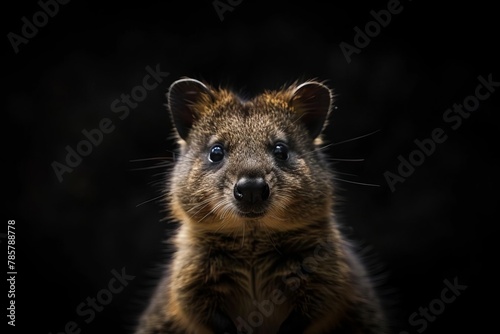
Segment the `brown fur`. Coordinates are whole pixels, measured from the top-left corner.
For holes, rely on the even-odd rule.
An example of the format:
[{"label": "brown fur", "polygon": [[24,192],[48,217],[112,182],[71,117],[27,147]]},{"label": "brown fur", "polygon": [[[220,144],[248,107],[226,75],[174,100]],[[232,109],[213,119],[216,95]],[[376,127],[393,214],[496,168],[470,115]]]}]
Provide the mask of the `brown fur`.
[{"label": "brown fur", "polygon": [[[348,243],[339,232],[332,209],[334,199],[331,171],[318,147],[320,140],[318,136],[331,109],[332,93],[323,85],[314,81],[302,86],[296,84],[279,91],[268,91],[249,101],[244,101],[229,91],[211,88],[197,81],[188,79],[172,84],[169,95],[169,107],[179,134],[180,154],[171,175],[168,196],[170,212],[182,224],[173,240],[176,251],[168,271],[155,294],[137,329],[137,334],[188,333],[385,333],[384,319],[369,279]],[[259,175],[268,183],[270,193],[264,215],[257,218],[246,218],[239,213],[233,194],[234,185],[242,175]],[[225,154],[223,163],[213,164],[207,160],[211,147],[215,142],[223,145]],[[279,141],[289,146],[289,160],[278,162],[272,154],[273,145]]]}]

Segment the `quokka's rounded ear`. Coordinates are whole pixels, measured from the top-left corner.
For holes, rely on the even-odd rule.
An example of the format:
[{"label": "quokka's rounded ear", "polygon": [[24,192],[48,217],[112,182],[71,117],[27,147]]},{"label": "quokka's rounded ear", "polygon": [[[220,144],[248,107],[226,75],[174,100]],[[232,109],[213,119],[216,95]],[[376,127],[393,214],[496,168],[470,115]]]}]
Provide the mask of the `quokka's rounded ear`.
[{"label": "quokka's rounded ear", "polygon": [[333,102],[333,93],[328,87],[321,83],[314,81],[308,81],[296,87],[292,94],[289,104],[297,114],[298,118],[306,127],[312,139],[313,139],[320,135],[326,124],[327,119],[331,110]]},{"label": "quokka's rounded ear", "polygon": [[177,132],[182,139],[186,140],[193,125],[199,117],[203,106],[205,106],[213,101],[213,94],[209,88],[203,83],[197,80],[189,78],[183,78],[172,83],[167,94],[168,106],[172,119],[172,120]]}]

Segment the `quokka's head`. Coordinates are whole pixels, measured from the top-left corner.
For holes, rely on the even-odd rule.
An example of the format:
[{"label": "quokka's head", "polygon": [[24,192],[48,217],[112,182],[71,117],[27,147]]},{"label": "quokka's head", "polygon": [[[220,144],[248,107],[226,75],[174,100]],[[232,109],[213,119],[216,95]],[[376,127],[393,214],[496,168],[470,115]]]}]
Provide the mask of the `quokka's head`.
[{"label": "quokka's head", "polygon": [[227,90],[213,88],[197,80],[187,78],[173,82],[168,93],[168,105],[178,136],[180,149],[170,181],[169,198],[171,211],[176,218],[202,230],[206,230],[237,233],[249,225],[284,231],[314,224],[330,215],[332,199],[332,190],[330,169],[318,148],[321,133],[325,125],[332,106],[332,91],[322,83],[309,81],[277,91],[268,91],[250,100],[244,100]]}]

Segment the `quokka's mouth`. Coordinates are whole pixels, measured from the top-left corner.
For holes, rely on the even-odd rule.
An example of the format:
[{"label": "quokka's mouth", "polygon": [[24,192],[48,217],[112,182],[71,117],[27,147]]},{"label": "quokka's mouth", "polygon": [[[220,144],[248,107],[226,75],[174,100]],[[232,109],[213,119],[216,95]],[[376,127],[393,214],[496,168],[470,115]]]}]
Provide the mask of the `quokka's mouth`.
[{"label": "quokka's mouth", "polygon": [[239,215],[245,218],[255,219],[263,217],[265,215],[265,211],[252,211],[244,212],[239,210],[237,211],[238,215]]},{"label": "quokka's mouth", "polygon": [[239,216],[243,218],[252,219],[260,218],[265,216],[269,210],[269,204],[271,204],[267,202],[263,203],[253,203],[236,202],[234,205],[234,212]]}]

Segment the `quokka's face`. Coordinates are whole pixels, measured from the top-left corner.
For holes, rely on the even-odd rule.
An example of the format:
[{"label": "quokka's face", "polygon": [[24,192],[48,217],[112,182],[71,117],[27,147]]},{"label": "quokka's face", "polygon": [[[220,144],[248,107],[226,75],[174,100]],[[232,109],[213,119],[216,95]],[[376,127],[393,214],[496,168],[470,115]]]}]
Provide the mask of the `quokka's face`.
[{"label": "quokka's face", "polygon": [[252,100],[244,102],[228,91],[215,91],[193,79],[184,79],[173,84],[169,92],[169,105],[173,120],[180,138],[181,151],[171,176],[170,194],[171,206],[174,216],[203,230],[243,232],[246,226],[263,224],[267,229],[280,230],[295,229],[328,216],[331,203],[331,189],[329,169],[315,144],[315,139],[320,133],[330,108],[331,94],[326,87],[318,83],[307,83],[301,95],[296,95],[301,86],[284,91],[266,93]]}]

